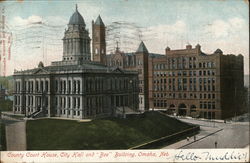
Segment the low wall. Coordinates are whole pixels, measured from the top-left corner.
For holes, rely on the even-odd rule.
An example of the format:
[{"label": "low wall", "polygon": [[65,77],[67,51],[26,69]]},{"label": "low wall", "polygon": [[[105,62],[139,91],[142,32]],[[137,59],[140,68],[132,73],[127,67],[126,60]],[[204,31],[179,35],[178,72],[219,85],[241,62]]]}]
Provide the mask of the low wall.
[{"label": "low wall", "polygon": [[163,137],[160,138],[143,144],[130,148],[131,149],[149,149],[156,148],[160,146],[166,145],[171,143],[173,143],[181,139],[183,139],[187,137],[188,136],[196,134],[200,129],[200,126],[195,126],[193,127],[179,132]]}]

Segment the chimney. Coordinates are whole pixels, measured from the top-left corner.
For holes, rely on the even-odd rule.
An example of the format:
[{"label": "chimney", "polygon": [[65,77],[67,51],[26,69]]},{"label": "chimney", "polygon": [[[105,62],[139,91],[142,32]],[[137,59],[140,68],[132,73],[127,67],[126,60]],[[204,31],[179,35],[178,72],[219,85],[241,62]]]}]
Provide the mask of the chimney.
[{"label": "chimney", "polygon": [[168,47],[166,47],[165,52],[166,55],[171,49]]},{"label": "chimney", "polygon": [[192,50],[192,45],[188,44],[187,46],[186,44],[186,49],[190,50],[191,48]]},{"label": "chimney", "polygon": [[198,43],[195,48],[196,48],[197,53],[200,54],[201,52],[201,47]]}]

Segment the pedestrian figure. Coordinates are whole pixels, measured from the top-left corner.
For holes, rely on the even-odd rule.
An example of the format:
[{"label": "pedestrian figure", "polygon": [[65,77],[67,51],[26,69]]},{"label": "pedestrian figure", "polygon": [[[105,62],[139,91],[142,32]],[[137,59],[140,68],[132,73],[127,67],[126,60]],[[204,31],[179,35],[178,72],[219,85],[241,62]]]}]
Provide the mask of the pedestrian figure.
[{"label": "pedestrian figure", "polygon": [[196,141],[196,135],[194,135],[194,141]]},{"label": "pedestrian figure", "polygon": [[215,141],[215,148],[217,148],[217,141]]},{"label": "pedestrian figure", "polygon": [[187,137],[187,141],[189,141],[189,137]]}]

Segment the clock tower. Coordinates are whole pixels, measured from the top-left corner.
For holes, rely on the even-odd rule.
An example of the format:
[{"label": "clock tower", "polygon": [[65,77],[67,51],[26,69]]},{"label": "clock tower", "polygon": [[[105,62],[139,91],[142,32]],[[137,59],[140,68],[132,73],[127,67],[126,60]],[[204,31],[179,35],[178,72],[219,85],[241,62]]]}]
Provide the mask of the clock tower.
[{"label": "clock tower", "polygon": [[94,23],[94,21],[92,21],[92,53],[93,61],[102,63],[102,64],[106,65],[106,48],[105,31],[105,26],[100,16],[100,14]]}]

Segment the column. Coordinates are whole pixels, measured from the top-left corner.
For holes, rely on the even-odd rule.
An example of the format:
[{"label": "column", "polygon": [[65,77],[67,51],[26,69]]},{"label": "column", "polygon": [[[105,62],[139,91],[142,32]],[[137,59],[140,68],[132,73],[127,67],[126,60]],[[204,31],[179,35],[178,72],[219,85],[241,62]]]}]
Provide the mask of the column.
[{"label": "column", "polygon": [[75,55],[75,39],[71,39],[72,41],[72,54]]},{"label": "column", "polygon": [[63,38],[63,56],[64,56],[66,51],[64,50],[66,50],[65,45],[65,40]]},{"label": "column", "polygon": [[76,41],[76,54],[79,55],[80,55],[79,49],[79,45],[80,39],[79,38],[75,39]]},{"label": "column", "polygon": [[48,111],[48,117],[50,117],[54,114],[51,109],[51,98],[52,97],[48,96],[48,103],[47,107]]}]

